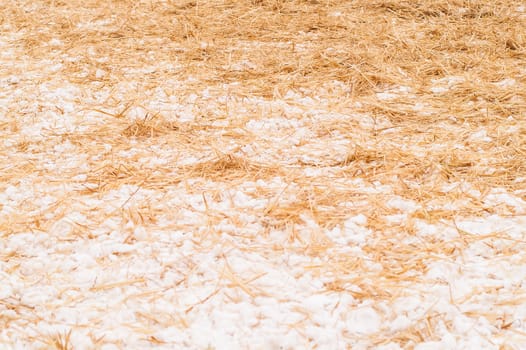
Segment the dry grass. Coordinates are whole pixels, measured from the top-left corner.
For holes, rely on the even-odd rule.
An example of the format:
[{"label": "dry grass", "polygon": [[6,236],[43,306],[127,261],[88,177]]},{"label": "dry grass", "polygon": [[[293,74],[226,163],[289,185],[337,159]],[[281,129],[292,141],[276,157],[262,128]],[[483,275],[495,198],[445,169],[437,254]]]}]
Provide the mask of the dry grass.
[{"label": "dry grass", "polygon": [[[526,201],[526,15],[517,11],[517,0],[484,1],[288,0],[134,1],[130,0],[39,0],[0,4],[0,22],[12,35],[9,43],[15,47],[17,59],[32,63],[31,72],[58,62],[62,66],[39,76],[39,84],[67,81],[83,91],[75,115],[97,114],[100,124],[87,126],[87,131],[66,133],[44,130],[45,140],[35,141],[18,135],[28,115],[15,105],[6,106],[5,120],[0,121],[0,136],[18,141],[12,147],[0,150],[0,191],[28,176],[44,186],[66,183],[79,185],[74,193],[64,193],[64,209],[78,200],[102,196],[126,184],[164,193],[183,186],[189,195],[234,188],[246,182],[270,181],[278,177],[291,187],[259,189],[252,196],[269,200],[266,208],[251,211],[268,230],[285,230],[291,245],[310,255],[332,254],[327,265],[311,267],[314,274],[336,277],[326,285],[327,292],[350,293],[358,300],[367,299],[386,302],[418,285],[432,259],[456,259],[471,241],[489,238],[462,235],[452,241],[430,239],[407,243],[403,239],[416,236],[415,219],[440,225],[464,217],[517,214],[512,206],[485,204],[485,199],[497,186]],[[264,121],[274,116],[300,120],[304,115],[279,108],[264,110],[260,102],[287,101],[309,112],[301,103],[287,100],[289,90],[313,99],[320,99],[326,112],[344,114],[346,118],[305,123],[319,141],[341,138],[351,146],[343,157],[329,148],[326,155],[307,161],[301,160],[301,148],[282,144],[248,130],[248,121]],[[362,249],[381,268],[380,272],[364,261],[340,252],[320,231],[337,227],[356,214],[364,214],[373,236]],[[377,335],[375,345],[395,341],[406,349],[423,340],[437,340],[434,330],[442,315],[429,313],[420,322],[397,334]],[[26,217],[34,209],[28,200],[25,214],[0,218],[3,237],[23,230],[47,230],[52,220],[42,212]],[[153,229],[156,215],[166,214],[161,204],[143,204],[118,214]],[[419,208],[409,214],[405,224],[393,224],[387,218],[402,211],[385,204],[394,195],[414,202]],[[185,111],[166,112],[151,107],[161,89],[169,103],[187,105],[197,117],[191,122],[182,121]],[[67,167],[68,157],[52,155],[51,148],[68,141],[85,157],[83,165]],[[307,238],[296,231],[307,215],[321,228]],[[230,271],[225,275],[231,286],[253,294],[248,284]],[[71,332],[52,338],[54,348],[68,349]],[[408,91],[384,100],[376,94],[403,86]],[[86,214],[97,226],[109,214],[98,211]],[[100,90],[110,91],[104,103],[94,103],[92,97]],[[45,170],[46,157],[64,166],[58,170]],[[23,73],[15,66],[0,72],[4,77]],[[319,169],[324,175],[305,176],[306,169]],[[142,161],[163,156],[162,166]],[[138,105],[146,110],[140,117],[130,115]],[[364,192],[363,188],[389,187],[386,191]],[[288,130],[276,130],[276,136],[286,140]],[[363,179],[363,186],[352,184],[354,179]],[[485,137],[473,137],[482,130]],[[246,145],[257,151],[243,151]],[[348,286],[359,286],[359,293]],[[22,89],[28,82],[17,83]]]},{"label": "dry grass", "polygon": [[55,349],[60,350],[68,350],[72,349],[72,346],[70,341],[71,335],[71,330],[67,332],[65,332],[62,334],[58,334],[52,338],[52,345]]}]

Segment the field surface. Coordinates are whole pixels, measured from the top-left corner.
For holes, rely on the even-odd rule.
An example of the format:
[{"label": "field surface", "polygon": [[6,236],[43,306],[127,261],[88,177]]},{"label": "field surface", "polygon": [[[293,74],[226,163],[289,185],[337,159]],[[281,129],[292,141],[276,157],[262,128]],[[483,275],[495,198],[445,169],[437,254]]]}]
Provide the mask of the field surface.
[{"label": "field surface", "polygon": [[407,0],[196,0],[192,1],[128,0],[19,0],[0,2],[0,347],[18,349],[495,349],[526,349],[526,5],[518,0]]}]

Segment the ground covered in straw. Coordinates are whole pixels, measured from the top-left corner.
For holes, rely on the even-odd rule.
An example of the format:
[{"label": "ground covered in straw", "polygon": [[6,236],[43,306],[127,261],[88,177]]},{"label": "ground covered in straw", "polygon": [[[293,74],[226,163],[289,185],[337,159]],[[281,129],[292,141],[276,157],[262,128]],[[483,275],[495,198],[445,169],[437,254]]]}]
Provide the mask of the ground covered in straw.
[{"label": "ground covered in straw", "polygon": [[526,8],[520,1],[288,0],[143,0],[19,0],[0,3],[0,342],[3,348],[118,349],[132,348],[247,349],[525,349],[526,340]]}]

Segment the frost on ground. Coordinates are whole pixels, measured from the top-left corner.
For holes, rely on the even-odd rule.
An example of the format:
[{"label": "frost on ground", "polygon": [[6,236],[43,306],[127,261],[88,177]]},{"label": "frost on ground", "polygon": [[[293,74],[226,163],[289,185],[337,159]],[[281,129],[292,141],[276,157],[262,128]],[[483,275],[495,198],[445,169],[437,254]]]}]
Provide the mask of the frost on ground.
[{"label": "frost on ground", "polygon": [[[511,31],[502,43],[483,30],[506,20],[525,31],[523,11],[512,6],[495,9],[476,1],[465,7],[433,5],[425,9],[384,1],[346,2],[330,5],[262,1],[173,4],[168,2],[92,2],[24,2],[0,7],[2,31],[0,59],[0,342],[6,348],[140,349],[144,348],[235,349],[518,349],[526,347],[526,167],[525,71],[518,62],[524,58],[524,35]],[[447,10],[449,31],[445,37],[424,41],[444,25]],[[368,37],[369,46],[362,47],[358,36],[348,43],[342,41],[350,32]],[[398,37],[399,54],[384,48]],[[479,51],[492,56],[482,62],[470,55]],[[473,20],[472,33],[463,32],[463,23]],[[248,20],[254,28],[263,32],[243,32]],[[439,52],[445,59],[432,66]],[[249,7],[253,17],[242,16]],[[224,23],[235,18],[232,28]]]}]

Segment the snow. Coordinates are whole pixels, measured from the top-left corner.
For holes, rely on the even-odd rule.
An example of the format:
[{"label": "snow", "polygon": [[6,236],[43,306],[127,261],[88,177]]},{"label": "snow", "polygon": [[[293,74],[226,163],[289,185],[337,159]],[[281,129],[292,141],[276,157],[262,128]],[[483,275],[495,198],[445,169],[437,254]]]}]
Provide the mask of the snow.
[{"label": "snow", "polygon": [[461,76],[448,76],[450,77],[446,77],[439,79],[435,79],[433,80],[434,86],[430,88],[431,92],[438,94],[444,93],[448,91],[454,87],[454,86],[459,84],[465,81],[465,78]]}]

